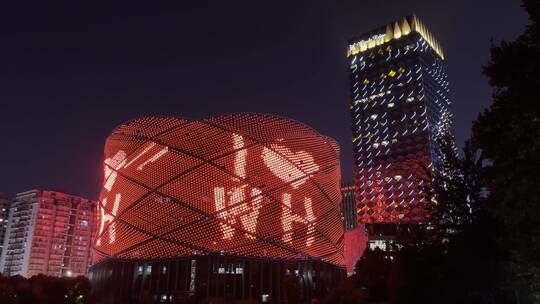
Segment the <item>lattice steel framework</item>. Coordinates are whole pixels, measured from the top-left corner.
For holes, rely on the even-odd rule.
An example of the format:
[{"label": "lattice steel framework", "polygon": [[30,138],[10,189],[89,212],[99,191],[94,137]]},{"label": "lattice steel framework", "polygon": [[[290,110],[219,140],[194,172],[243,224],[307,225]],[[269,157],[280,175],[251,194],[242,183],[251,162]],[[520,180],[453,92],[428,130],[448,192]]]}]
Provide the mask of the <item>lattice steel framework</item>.
[{"label": "lattice steel framework", "polygon": [[343,231],[340,219],[340,176],[339,147],[335,141],[298,122],[281,117],[257,114],[237,114],[212,117],[198,122],[171,117],[144,117],[119,126],[108,138],[105,147],[105,178],[100,196],[98,230],[95,242],[96,262],[106,257],[116,257],[126,259],[157,259],[207,253],[287,259],[317,258],[337,265],[343,265]]}]

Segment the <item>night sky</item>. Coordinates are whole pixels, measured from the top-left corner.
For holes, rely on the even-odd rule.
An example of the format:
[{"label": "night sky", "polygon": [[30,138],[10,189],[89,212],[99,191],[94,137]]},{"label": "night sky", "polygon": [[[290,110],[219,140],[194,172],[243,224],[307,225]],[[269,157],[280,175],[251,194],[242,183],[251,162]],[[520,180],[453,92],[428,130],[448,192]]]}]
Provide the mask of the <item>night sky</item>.
[{"label": "night sky", "polygon": [[219,1],[214,2],[194,1],[191,6],[159,1],[162,6],[129,4],[106,7],[78,6],[80,1],[71,1],[69,6],[45,7],[46,1],[31,3],[22,1],[19,7],[0,6],[0,191],[11,194],[36,188],[63,191],[96,199],[102,177],[102,152],[105,139],[115,126],[130,119],[147,115],[171,115],[189,118],[202,118],[216,114],[236,112],[257,112],[283,115],[300,121],[337,140],[342,148],[343,180],[352,180],[352,160],[349,103],[349,84],[345,53],[349,38],[405,15],[416,13],[441,43],[445,51],[455,118],[456,137],[459,145],[470,135],[471,122],[483,108],[490,104],[492,90],[481,73],[481,66],[488,61],[490,40],[513,39],[523,31],[527,18],[518,1],[489,0],[415,1],[294,1]]}]

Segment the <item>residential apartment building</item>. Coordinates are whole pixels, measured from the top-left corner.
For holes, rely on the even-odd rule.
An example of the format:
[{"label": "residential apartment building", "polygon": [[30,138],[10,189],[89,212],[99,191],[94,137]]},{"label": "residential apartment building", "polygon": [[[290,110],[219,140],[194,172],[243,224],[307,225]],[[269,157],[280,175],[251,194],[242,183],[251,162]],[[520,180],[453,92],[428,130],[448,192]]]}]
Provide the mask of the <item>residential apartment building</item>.
[{"label": "residential apartment building", "polygon": [[20,275],[28,277],[42,273],[53,276],[70,276],[85,275],[91,261],[91,247],[92,239],[96,229],[95,212],[97,202],[76,196],[55,191],[37,190],[32,190],[17,194],[10,204],[8,223],[4,243],[4,253],[0,260],[0,272],[6,275]]}]

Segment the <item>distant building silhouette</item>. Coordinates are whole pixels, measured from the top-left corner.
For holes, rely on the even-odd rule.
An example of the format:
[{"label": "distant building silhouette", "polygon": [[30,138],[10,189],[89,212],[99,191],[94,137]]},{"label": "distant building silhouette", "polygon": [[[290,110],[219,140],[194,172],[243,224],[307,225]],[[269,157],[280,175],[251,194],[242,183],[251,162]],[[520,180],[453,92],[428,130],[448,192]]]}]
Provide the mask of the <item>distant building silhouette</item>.
[{"label": "distant building silhouette", "polygon": [[358,220],[357,220],[355,199],[354,186],[351,184],[344,184],[341,188],[342,198],[341,205],[342,219],[345,232],[351,230],[357,227]]},{"label": "distant building silhouette", "polygon": [[9,212],[9,201],[8,197],[1,193],[0,194],[0,259],[4,251],[3,250],[5,232],[7,228]]},{"label": "distant building silhouette", "polygon": [[95,212],[97,202],[72,195],[53,191],[39,190],[32,190],[26,192],[18,193],[11,203],[9,211],[9,217],[4,240],[4,253],[0,260],[0,271],[5,275],[20,275],[28,277],[41,273],[52,276],[74,276],[86,274],[91,260],[91,244],[93,235],[95,231]]}]

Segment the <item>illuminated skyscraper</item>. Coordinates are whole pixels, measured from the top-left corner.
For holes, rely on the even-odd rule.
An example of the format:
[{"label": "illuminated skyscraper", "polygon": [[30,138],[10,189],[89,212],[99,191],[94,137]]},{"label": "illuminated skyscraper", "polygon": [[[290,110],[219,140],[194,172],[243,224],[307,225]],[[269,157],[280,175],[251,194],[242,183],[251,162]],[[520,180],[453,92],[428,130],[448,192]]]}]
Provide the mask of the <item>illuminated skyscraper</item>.
[{"label": "illuminated skyscraper", "polygon": [[4,253],[0,261],[0,272],[6,275],[19,275],[30,277],[40,273],[53,276],[70,276],[85,275],[91,261],[91,243],[95,228],[95,216],[96,202],[75,196],[53,191],[33,190],[17,194],[11,204],[9,211],[9,217],[4,244]]},{"label": "illuminated skyscraper", "polygon": [[451,118],[447,75],[444,66],[444,56],[441,46],[414,14],[349,40],[347,53],[351,85],[351,104],[355,185],[358,219],[367,224],[371,247],[386,243],[383,239],[375,240],[380,236],[391,234],[396,227],[395,223],[420,223],[426,219],[425,205],[429,202],[425,189],[428,176],[427,171],[436,169],[441,160],[437,139],[451,132]]}]

